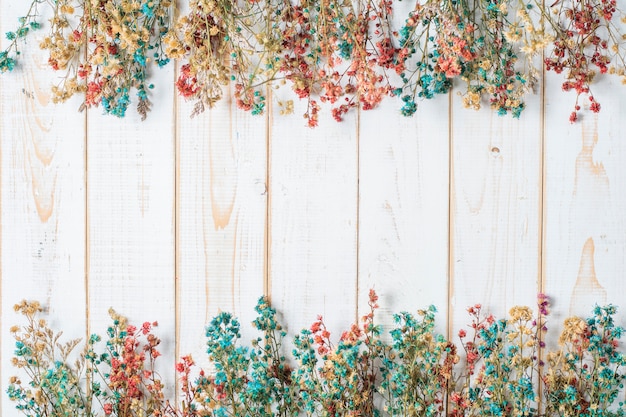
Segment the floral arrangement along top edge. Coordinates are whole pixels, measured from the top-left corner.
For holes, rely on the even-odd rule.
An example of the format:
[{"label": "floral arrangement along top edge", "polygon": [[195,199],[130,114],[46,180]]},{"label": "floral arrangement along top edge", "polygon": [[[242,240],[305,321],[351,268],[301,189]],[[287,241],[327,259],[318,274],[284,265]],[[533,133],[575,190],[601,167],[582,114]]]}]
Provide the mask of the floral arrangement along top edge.
[{"label": "floral arrangement along top edge", "polygon": [[[182,97],[195,102],[193,116],[220,101],[229,82],[234,85],[234,99],[239,108],[260,115],[265,109],[267,87],[288,83],[295,94],[308,102],[305,117],[309,126],[317,126],[321,102],[331,103],[333,117],[338,121],[355,106],[367,111],[377,106],[385,96],[400,97],[404,116],[416,113],[417,101],[448,93],[457,79],[465,107],[479,109],[484,98],[498,114],[519,117],[525,106],[525,96],[535,88],[541,68],[564,75],[563,90],[577,94],[569,120],[577,121],[583,98],[588,99],[590,111],[599,112],[600,106],[590,91],[598,73],[624,76],[625,54],[623,43],[623,17],[614,0],[557,0],[549,5],[539,0],[420,0],[408,5],[400,0],[190,0],[180,17],[173,0],[31,0],[29,9],[20,19],[15,29],[5,33],[9,43],[0,53],[0,72],[10,71],[16,66],[20,41],[36,30],[47,29],[38,46],[49,53],[49,67],[66,75],[52,89],[54,102],[64,101],[78,93],[85,94],[81,108],[101,106],[105,113],[123,117],[129,107],[131,91],[136,95],[138,112],[145,118],[150,108],[149,92],[154,86],[149,82],[151,66],[165,67],[173,58],[182,62],[175,88]],[[293,110],[293,102],[280,103],[285,113]]]},{"label": "floral arrangement along top edge", "polygon": [[176,366],[180,399],[175,403],[164,397],[164,385],[155,367],[160,341],[153,332],[158,323],[147,322],[138,328],[130,324],[124,317],[110,309],[112,321],[103,347],[100,336],[92,335],[74,365],[68,359],[80,341],[60,342],[61,333],[54,332],[38,315],[42,309],[37,302],[22,302],[14,308],[27,318],[27,324],[10,329],[16,340],[14,363],[22,375],[11,377],[8,394],[18,410],[29,416],[166,416],[170,417],[283,416],[431,416],[435,417],[504,416],[557,416],[622,417],[626,406],[616,398],[623,387],[625,358],[618,344],[624,329],[614,324],[615,306],[596,306],[588,319],[573,317],[565,320],[557,349],[549,351],[544,342],[547,329],[548,299],[540,293],[536,313],[526,306],[512,307],[507,318],[499,319],[483,312],[480,304],[468,308],[470,325],[458,332],[456,344],[435,331],[435,308],[431,306],[414,314],[404,312],[394,315],[395,324],[387,343],[373,317],[378,306],[376,293],[370,290],[369,303],[370,311],[333,343],[322,317],[295,336],[290,357],[284,351],[285,332],[277,320],[277,314],[264,297],[259,300],[253,325],[262,335],[247,346],[241,344],[240,323],[230,313],[220,313],[206,326],[207,352],[212,365],[212,370],[197,369],[191,356],[184,356]]}]

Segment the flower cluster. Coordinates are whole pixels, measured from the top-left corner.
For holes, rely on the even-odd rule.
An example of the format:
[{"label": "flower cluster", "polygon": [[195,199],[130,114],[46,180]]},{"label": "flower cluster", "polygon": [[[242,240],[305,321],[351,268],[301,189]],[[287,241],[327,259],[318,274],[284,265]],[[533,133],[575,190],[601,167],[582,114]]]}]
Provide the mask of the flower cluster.
[{"label": "flower cluster", "polygon": [[155,369],[155,360],[161,355],[157,348],[161,341],[152,332],[153,327],[157,326],[156,322],[150,323],[145,321],[139,330],[135,326],[127,324],[127,319],[110,308],[109,313],[113,321],[112,325],[107,329],[107,337],[106,346],[101,354],[97,352],[96,347],[101,338],[95,334],[90,337],[85,357],[90,373],[91,388],[90,395],[101,404],[105,416],[112,415],[122,417],[128,417],[150,415],[157,415],[169,406],[164,397],[163,392],[164,385]]},{"label": "flower cluster", "polygon": [[29,28],[38,28],[46,23],[37,22],[37,5],[46,3],[53,9],[53,16],[48,22],[48,31],[39,44],[40,48],[47,51],[49,68],[65,73],[60,84],[52,86],[53,102],[63,102],[79,92],[85,96],[81,109],[94,106],[101,106],[105,113],[123,117],[130,103],[130,94],[134,91],[138,100],[137,111],[144,119],[151,107],[147,92],[154,86],[148,82],[151,63],[161,67],[169,62],[169,58],[164,55],[162,39],[169,30],[173,4],[171,0],[54,0],[33,0],[31,8],[26,16],[20,18],[21,27],[15,32],[8,32],[7,37],[13,41],[6,50],[0,53],[0,71],[11,70],[16,64],[12,53],[17,47],[15,39],[26,35]]},{"label": "flower cluster", "polygon": [[[551,53],[545,59],[546,70],[565,74],[565,80],[561,86],[564,91],[573,91],[577,94],[574,109],[570,116],[570,121],[575,122],[578,117],[578,112],[581,108],[579,98],[584,95],[588,96],[591,112],[600,112],[600,105],[591,93],[591,85],[598,73],[618,74],[626,83],[624,54],[622,44],[624,38],[616,21],[626,22],[619,11],[615,0],[594,0],[581,2],[568,0],[558,0],[552,4],[550,18],[546,19],[551,26],[553,37]],[[550,13],[545,9],[544,15]]]},{"label": "flower cluster", "polygon": [[[320,103],[330,103],[333,117],[339,121],[353,108],[373,109],[387,96],[401,97],[403,114],[409,116],[417,110],[417,101],[448,93],[457,79],[465,108],[479,109],[485,100],[498,114],[519,117],[525,106],[525,96],[536,87],[542,63],[547,70],[564,74],[563,90],[576,92],[576,102],[569,121],[577,121],[581,95],[588,97],[591,112],[599,112],[600,106],[590,91],[597,72],[625,76],[625,53],[617,0],[558,0],[548,7],[540,0],[419,0],[407,16],[397,16],[394,0],[300,0],[292,3],[279,0],[189,0],[188,12],[173,22],[174,2],[167,0],[32,0],[27,14],[19,19],[19,28],[6,34],[10,43],[0,54],[0,72],[11,71],[15,66],[19,40],[46,23],[37,22],[38,6],[46,3],[53,11],[47,34],[39,46],[48,51],[50,68],[67,72],[61,84],[53,87],[54,101],[63,101],[79,92],[85,94],[84,107],[101,105],[106,113],[123,117],[129,104],[131,89],[136,91],[139,112],[144,118],[151,105],[148,99],[150,63],[163,67],[171,58],[182,61],[175,88],[182,97],[195,102],[192,117],[224,97],[224,88],[232,82],[234,99],[239,108],[259,115],[265,111],[268,87],[288,84],[298,97],[308,101],[305,117],[309,126],[317,126]],[[547,50],[543,63],[538,59]]]},{"label": "flower cluster", "polygon": [[[73,352],[81,340],[72,340],[63,344],[58,341],[62,333],[52,331],[44,319],[36,318],[42,310],[38,302],[22,302],[14,308],[28,319],[24,327],[15,326],[10,329],[16,340],[13,365],[22,371],[22,376],[12,376],[7,390],[9,398],[17,403],[16,408],[28,416],[50,417],[55,416],[91,416],[100,411],[106,416],[128,417],[155,416],[172,409],[163,394],[164,385],[155,369],[155,361],[160,355],[157,348],[161,341],[151,332],[157,323],[144,323],[140,329],[127,323],[127,319],[110,309],[112,324],[107,330],[108,338],[104,347],[100,352],[97,347],[102,338],[96,335],[91,336],[82,352]],[[25,385],[22,381],[23,376],[29,380]]]},{"label": "flower cluster", "polygon": [[302,331],[295,339],[293,353],[298,365],[293,375],[298,390],[297,394],[307,415],[340,416],[370,416],[379,415],[375,402],[377,388],[382,372],[387,372],[380,362],[382,356],[389,354],[389,351],[380,339],[382,328],[374,324],[374,310],[378,307],[376,294],[371,290],[369,300],[370,312],[362,317],[361,325],[353,324],[349,330],[344,332],[336,346],[331,342],[330,335],[321,317],[308,329]]},{"label": "flower cluster", "polygon": [[277,320],[277,314],[265,297],[260,298],[256,307],[257,317],[251,325],[262,334],[248,345],[241,343],[240,322],[228,312],[221,312],[206,327],[207,353],[212,365],[210,370],[198,369],[191,356],[184,356],[176,366],[181,396],[179,404],[174,404],[163,397],[163,385],[155,370],[159,341],[151,332],[156,323],[144,323],[139,329],[127,323],[126,319],[111,310],[112,324],[107,331],[108,339],[102,352],[96,353],[99,337],[91,336],[85,351],[72,366],[67,359],[79,341],[58,344],[59,334],[49,329],[45,321],[36,317],[41,310],[39,304],[22,302],[15,308],[27,318],[27,326],[12,329],[16,339],[14,365],[23,370],[29,381],[25,384],[13,376],[7,393],[26,416],[91,416],[102,412],[106,416],[134,417],[139,416],[182,417],[275,416],[424,416],[429,417],[530,416],[553,417],[565,415],[623,417],[626,405],[617,402],[617,395],[623,387],[625,358],[617,344],[624,330],[613,322],[617,309],[611,305],[595,308],[590,318],[571,317],[565,321],[557,349],[548,352],[544,343],[549,299],[540,293],[536,312],[525,306],[512,307],[507,318],[499,319],[485,312],[480,304],[468,308],[470,325],[458,331],[458,344],[435,332],[436,308],[431,306],[414,314],[404,312],[394,315],[395,324],[388,340],[374,320],[379,298],[373,290],[369,292],[369,312],[334,341],[321,316],[294,338],[290,359],[284,353],[286,333]]},{"label": "flower cluster", "polygon": [[253,341],[252,347],[240,346],[238,342],[240,335],[240,323],[230,313],[221,313],[211,321],[206,330],[209,360],[214,364],[215,372],[209,376],[204,370],[200,370],[198,379],[194,382],[189,382],[189,374],[194,363],[190,356],[184,357],[182,362],[177,365],[177,369],[183,373],[181,380],[186,397],[183,401],[182,409],[194,416],[270,416],[277,415],[281,416],[294,415],[296,407],[294,399],[290,394],[290,371],[280,350],[282,340],[285,334],[275,319],[275,312],[263,298],[256,307],[260,317],[253,323],[255,327],[264,333],[264,337]]},{"label": "flower cluster", "polygon": [[179,94],[186,99],[197,101],[192,116],[203,111],[207,106],[211,107],[223,97],[223,87],[232,81],[235,85],[235,93],[238,107],[258,115],[263,112],[265,100],[260,87],[265,82],[261,69],[252,69],[260,64],[255,61],[255,44],[249,41],[254,38],[253,22],[258,20],[258,12],[253,9],[229,0],[206,1],[202,0],[191,0],[189,13],[178,20],[175,31],[169,32],[165,38],[165,51],[168,57],[184,60],[176,85]]},{"label": "flower cluster", "polygon": [[[509,318],[498,320],[491,315],[482,316],[480,304],[467,309],[472,318],[471,327],[472,334],[470,338],[465,330],[460,330],[459,335],[465,354],[465,364],[454,385],[455,389],[451,395],[452,409],[451,414],[455,416],[472,415],[497,415],[524,416],[537,415],[538,387],[538,372],[542,365],[539,356],[539,349],[543,347],[542,334],[546,329],[543,323],[545,317],[541,311],[536,318],[529,307],[513,307],[509,313]],[[540,295],[540,305],[546,298]]]},{"label": "flower cluster", "polygon": [[306,116],[309,126],[318,125],[318,101],[332,103],[334,118],[339,121],[348,110],[359,105],[365,110],[374,108],[392,89],[377,67],[392,65],[394,52],[390,24],[391,4],[390,0],[366,1],[361,4],[342,0],[303,1],[296,3],[273,0],[250,0],[242,2],[227,0],[190,0],[190,11],[180,18],[174,31],[166,38],[166,53],[172,58],[183,59],[181,73],[176,83],[179,93],[184,97],[196,101],[193,115],[212,105],[223,96],[222,87],[230,81],[234,83],[234,95],[238,107],[256,114],[262,113],[265,105],[265,85],[279,81],[288,83],[299,98],[308,100]]},{"label": "flower cluster", "polygon": [[445,415],[445,402],[449,383],[452,377],[452,369],[459,362],[456,346],[441,335],[434,332],[436,308],[432,305],[428,309],[418,311],[417,316],[407,312],[394,315],[396,326],[391,332],[392,345],[382,361],[385,370],[380,385],[388,414],[394,416],[418,415],[431,416]]},{"label": "flower cluster", "polygon": [[[416,109],[415,101],[417,97],[429,99],[449,91],[455,78],[459,78],[464,81],[463,103],[466,108],[480,109],[482,96],[488,96],[491,107],[501,115],[509,113],[518,118],[524,108],[524,97],[536,85],[539,70],[533,65],[533,57],[547,42],[544,33],[534,25],[524,3],[504,0],[484,1],[448,1],[430,0],[422,4],[418,2],[400,31],[398,67],[404,86],[398,90],[405,104],[402,110],[403,114],[412,114]],[[521,63],[518,56],[522,51],[526,54]]]},{"label": "flower cluster", "polygon": [[[27,416],[84,415],[90,406],[81,383],[86,371],[85,361],[79,359],[72,363],[70,356],[80,341],[72,340],[65,343],[59,343],[61,332],[55,333],[44,320],[37,317],[43,309],[38,302],[28,302],[24,301],[13,308],[27,319],[24,327],[14,326],[10,329],[15,339],[15,352],[11,364],[22,371],[21,376],[10,377],[10,384],[7,391],[9,398],[17,403],[16,408]],[[21,378],[26,378],[24,383]]]},{"label": "flower cluster", "polygon": [[624,377],[623,369],[626,364],[626,357],[618,349],[618,342],[624,329],[614,324],[615,306],[609,305],[604,307],[595,306],[592,317],[585,319],[574,317],[566,320],[559,341],[561,349],[549,353],[547,359],[548,369],[543,378],[546,391],[546,413],[550,415],[561,415],[576,414],[594,416],[604,415],[621,416],[625,413],[622,402],[617,409],[613,408],[619,392],[622,390]]}]

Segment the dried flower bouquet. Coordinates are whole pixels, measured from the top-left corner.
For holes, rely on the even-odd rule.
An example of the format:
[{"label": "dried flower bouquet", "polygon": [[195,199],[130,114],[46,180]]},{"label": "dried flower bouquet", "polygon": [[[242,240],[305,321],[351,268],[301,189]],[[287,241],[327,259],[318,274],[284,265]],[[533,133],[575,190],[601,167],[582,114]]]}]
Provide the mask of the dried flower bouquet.
[{"label": "dried flower bouquet", "polygon": [[234,99],[239,108],[259,115],[265,111],[268,87],[288,83],[297,97],[308,101],[305,117],[309,126],[317,126],[321,102],[331,103],[333,117],[339,122],[349,110],[358,107],[364,110],[374,109],[385,97],[400,96],[402,115],[414,115],[419,100],[446,94],[457,84],[465,107],[479,109],[485,100],[498,114],[519,117],[525,106],[525,96],[536,88],[541,68],[564,75],[563,91],[575,91],[576,98],[570,121],[577,121],[583,97],[587,97],[591,112],[599,112],[600,104],[590,92],[598,74],[614,74],[624,78],[625,56],[622,13],[615,0],[557,0],[549,6],[540,0],[417,0],[406,16],[396,12],[400,3],[392,0],[190,0],[181,17],[172,0],[32,0],[16,28],[6,33],[8,43],[0,53],[0,73],[15,69],[20,41],[37,29],[47,31],[38,46],[48,52],[50,69],[66,73],[61,82],[52,87],[54,102],[64,101],[78,93],[85,95],[82,107],[101,106],[105,113],[123,117],[130,102],[131,90],[137,96],[137,110],[144,119],[150,109],[149,90],[155,86],[149,81],[152,68],[164,66],[173,58],[181,62],[176,88],[181,97],[195,102],[192,116],[212,106],[224,96],[224,89],[232,82]]},{"label": "dried flower bouquet", "polygon": [[615,306],[595,307],[591,316],[585,319],[574,317],[565,320],[557,349],[548,349],[544,344],[548,311],[548,298],[540,294],[536,313],[526,306],[512,307],[507,318],[500,319],[485,313],[479,304],[469,308],[470,325],[458,331],[456,343],[437,333],[435,327],[436,308],[431,306],[414,314],[404,312],[394,315],[395,325],[386,338],[375,320],[378,296],[370,290],[369,301],[370,311],[334,342],[321,317],[295,337],[291,354],[285,352],[284,341],[286,333],[278,322],[276,312],[262,296],[256,307],[257,317],[252,324],[261,334],[249,344],[241,344],[239,320],[223,311],[209,323],[206,329],[208,357],[212,365],[211,370],[198,369],[190,355],[182,357],[176,368],[180,401],[176,402],[165,399],[163,383],[155,368],[160,340],[152,332],[157,323],[145,323],[137,328],[111,309],[111,322],[104,345],[98,336],[92,335],[74,362],[69,360],[80,341],[60,342],[61,333],[54,332],[40,316],[41,306],[36,302],[22,302],[15,307],[26,319],[26,325],[11,328],[16,341],[14,363],[21,375],[11,377],[7,395],[26,416],[115,416],[124,417],[155,416],[183,417],[270,416],[426,416],[430,417],[527,416],[555,417],[560,416],[622,417],[626,406],[616,398],[623,387],[625,358],[618,343],[624,329],[614,324]]}]

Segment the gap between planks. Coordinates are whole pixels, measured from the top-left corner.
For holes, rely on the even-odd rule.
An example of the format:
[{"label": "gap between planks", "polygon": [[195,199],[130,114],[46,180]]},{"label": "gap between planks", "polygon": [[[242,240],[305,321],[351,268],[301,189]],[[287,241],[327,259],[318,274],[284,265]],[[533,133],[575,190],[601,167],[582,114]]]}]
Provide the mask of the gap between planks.
[{"label": "gap between planks", "polygon": [[454,219],[454,208],[455,204],[454,183],[453,150],[453,87],[448,94],[448,214],[448,227],[447,234],[448,252],[447,279],[448,283],[447,288],[447,297],[448,303],[446,329],[448,341],[451,339],[453,332],[452,325],[453,327],[453,304],[451,300],[454,295],[454,283],[453,279],[454,273],[454,248],[453,241]]},{"label": "gap between planks", "polygon": [[265,191],[266,195],[265,210],[264,241],[263,280],[263,293],[271,305],[271,293],[272,289],[271,274],[271,241],[272,236],[271,229],[272,220],[271,211],[272,208],[271,203],[272,190],[271,183],[271,141],[273,117],[273,96],[271,87],[268,85],[266,88],[266,93],[268,105],[267,112],[265,118],[266,125],[265,128],[265,157],[266,161],[265,180]]}]

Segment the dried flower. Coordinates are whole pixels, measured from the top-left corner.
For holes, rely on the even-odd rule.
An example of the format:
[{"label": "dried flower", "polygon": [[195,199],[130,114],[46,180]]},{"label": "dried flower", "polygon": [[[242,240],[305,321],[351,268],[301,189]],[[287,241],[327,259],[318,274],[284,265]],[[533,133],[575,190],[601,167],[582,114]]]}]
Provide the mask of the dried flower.
[{"label": "dried flower", "polygon": [[[53,101],[62,102],[79,93],[86,95],[82,107],[101,106],[105,113],[124,117],[134,91],[138,100],[137,109],[144,119],[151,105],[148,95],[153,85],[148,81],[153,63],[160,67],[174,59],[182,61],[175,86],[181,97],[195,102],[192,117],[223,98],[228,86],[238,108],[256,115],[265,112],[268,86],[287,83],[298,98],[308,101],[304,116],[309,127],[318,125],[319,102],[329,104],[333,118],[340,122],[351,109],[371,110],[388,96],[401,97],[401,114],[409,116],[417,112],[417,101],[448,93],[455,83],[462,85],[459,93],[466,108],[479,109],[485,100],[499,114],[521,117],[527,94],[535,90],[540,71],[534,63],[547,50],[542,63],[548,71],[564,74],[563,91],[576,91],[574,110],[568,118],[577,122],[581,96],[587,97],[590,111],[599,112],[601,107],[591,94],[591,86],[599,74],[615,74],[625,79],[625,52],[622,45],[621,13],[615,0],[559,0],[549,7],[537,0],[457,0],[428,0],[416,3],[407,16],[397,16],[393,0],[331,0],[286,2],[278,0],[189,0],[188,12],[173,23],[174,3],[170,0],[31,0],[29,11],[19,19],[18,28],[5,34],[10,43],[0,54],[0,73],[15,68],[19,41],[40,27],[38,6],[48,5],[53,11],[49,29],[39,46],[49,52],[48,63],[53,70],[66,72],[60,83],[52,87]],[[395,28],[393,22],[404,22]]]},{"label": "dried flower", "polygon": [[590,110],[597,113],[601,106],[595,101],[591,92],[591,85],[598,74],[619,74],[623,80],[626,52],[622,47],[623,33],[617,22],[621,17],[621,11],[617,9],[616,0],[596,0],[581,2],[573,0],[558,0],[551,6],[551,10],[537,2],[538,7],[551,33],[551,42],[553,47],[544,61],[545,69],[566,76],[562,86],[563,91],[574,91],[576,95],[574,110],[570,116],[570,122],[575,122],[578,118],[577,113],[580,109],[580,96],[587,96],[590,103]]},{"label": "dried flower", "polygon": [[26,325],[12,328],[12,333],[15,340],[15,348],[12,364],[22,372],[22,376],[27,378],[25,384],[19,376],[12,376],[7,391],[9,399],[16,402],[16,409],[27,415],[49,416],[54,415],[83,415],[89,407],[86,394],[80,382],[85,371],[85,364],[81,357],[71,364],[70,357],[80,341],[72,340],[65,343],[59,342],[62,332],[54,333],[45,320],[37,318],[42,309],[38,301],[24,301],[14,306],[14,310],[26,318]]},{"label": "dried flower", "polygon": [[[147,94],[153,86],[148,81],[150,68],[153,62],[160,67],[168,63],[169,59],[163,53],[163,39],[169,30],[169,21],[173,5],[171,0],[134,1],[128,0],[100,1],[72,0],[60,0],[52,2],[47,0],[32,0],[30,9],[26,17],[20,19],[21,25],[15,38],[26,36],[29,27],[39,26],[35,19],[38,14],[37,6],[44,3],[50,5],[53,12],[48,33],[40,43],[40,48],[49,52],[48,64],[53,70],[66,72],[61,83],[52,87],[53,102],[64,102],[77,93],[84,93],[86,97],[80,109],[101,105],[105,113],[123,117],[131,100],[130,95],[134,90],[138,99],[137,110],[144,120],[151,105]],[[8,54],[17,47],[14,39],[7,49],[0,53],[0,70],[11,69],[16,62]]]},{"label": "dried flower", "polygon": [[602,307],[596,306],[591,317],[584,319],[576,317],[566,319],[559,341],[560,349],[549,353],[547,371],[542,378],[545,392],[545,413],[547,417],[566,415],[597,415],[620,416],[624,414],[624,405],[620,402],[619,409],[615,407],[618,394],[623,387],[623,382],[626,376],[622,370],[626,362],[624,355],[616,349],[624,329],[614,324],[615,307],[611,305]]},{"label": "dried flower", "polygon": [[[624,405],[616,401],[625,377],[626,358],[617,348],[624,329],[614,324],[615,306],[595,307],[591,318],[566,318],[557,350],[548,353],[545,366],[541,360],[549,300],[544,294],[538,294],[537,313],[525,305],[510,308],[508,319],[499,319],[484,312],[481,304],[469,307],[470,325],[459,331],[460,347],[434,331],[436,310],[433,305],[414,314],[405,312],[395,315],[390,344],[383,340],[381,326],[374,321],[378,303],[378,295],[372,290],[369,294],[369,311],[334,341],[321,316],[294,338],[292,360],[287,358],[283,344],[286,334],[268,300],[261,296],[256,306],[257,317],[252,324],[261,334],[250,346],[242,345],[239,320],[224,311],[211,320],[206,329],[208,357],[212,363],[211,370],[197,369],[192,356],[183,356],[176,366],[182,395],[179,405],[164,399],[164,386],[155,369],[160,341],[152,332],[157,322],[145,322],[140,326],[131,325],[126,318],[110,309],[111,320],[103,350],[99,336],[91,335],[83,352],[73,366],[67,360],[80,341],[59,343],[61,333],[54,333],[38,315],[43,311],[38,302],[21,302],[14,309],[26,318],[26,325],[11,329],[17,343],[12,362],[23,374],[10,377],[8,395],[26,416],[87,416],[100,415],[122,417],[158,416],[169,417],[278,416],[381,416],[472,417],[476,416],[551,417],[566,415],[620,417],[624,415]],[[538,410],[540,400],[545,409]]]}]

